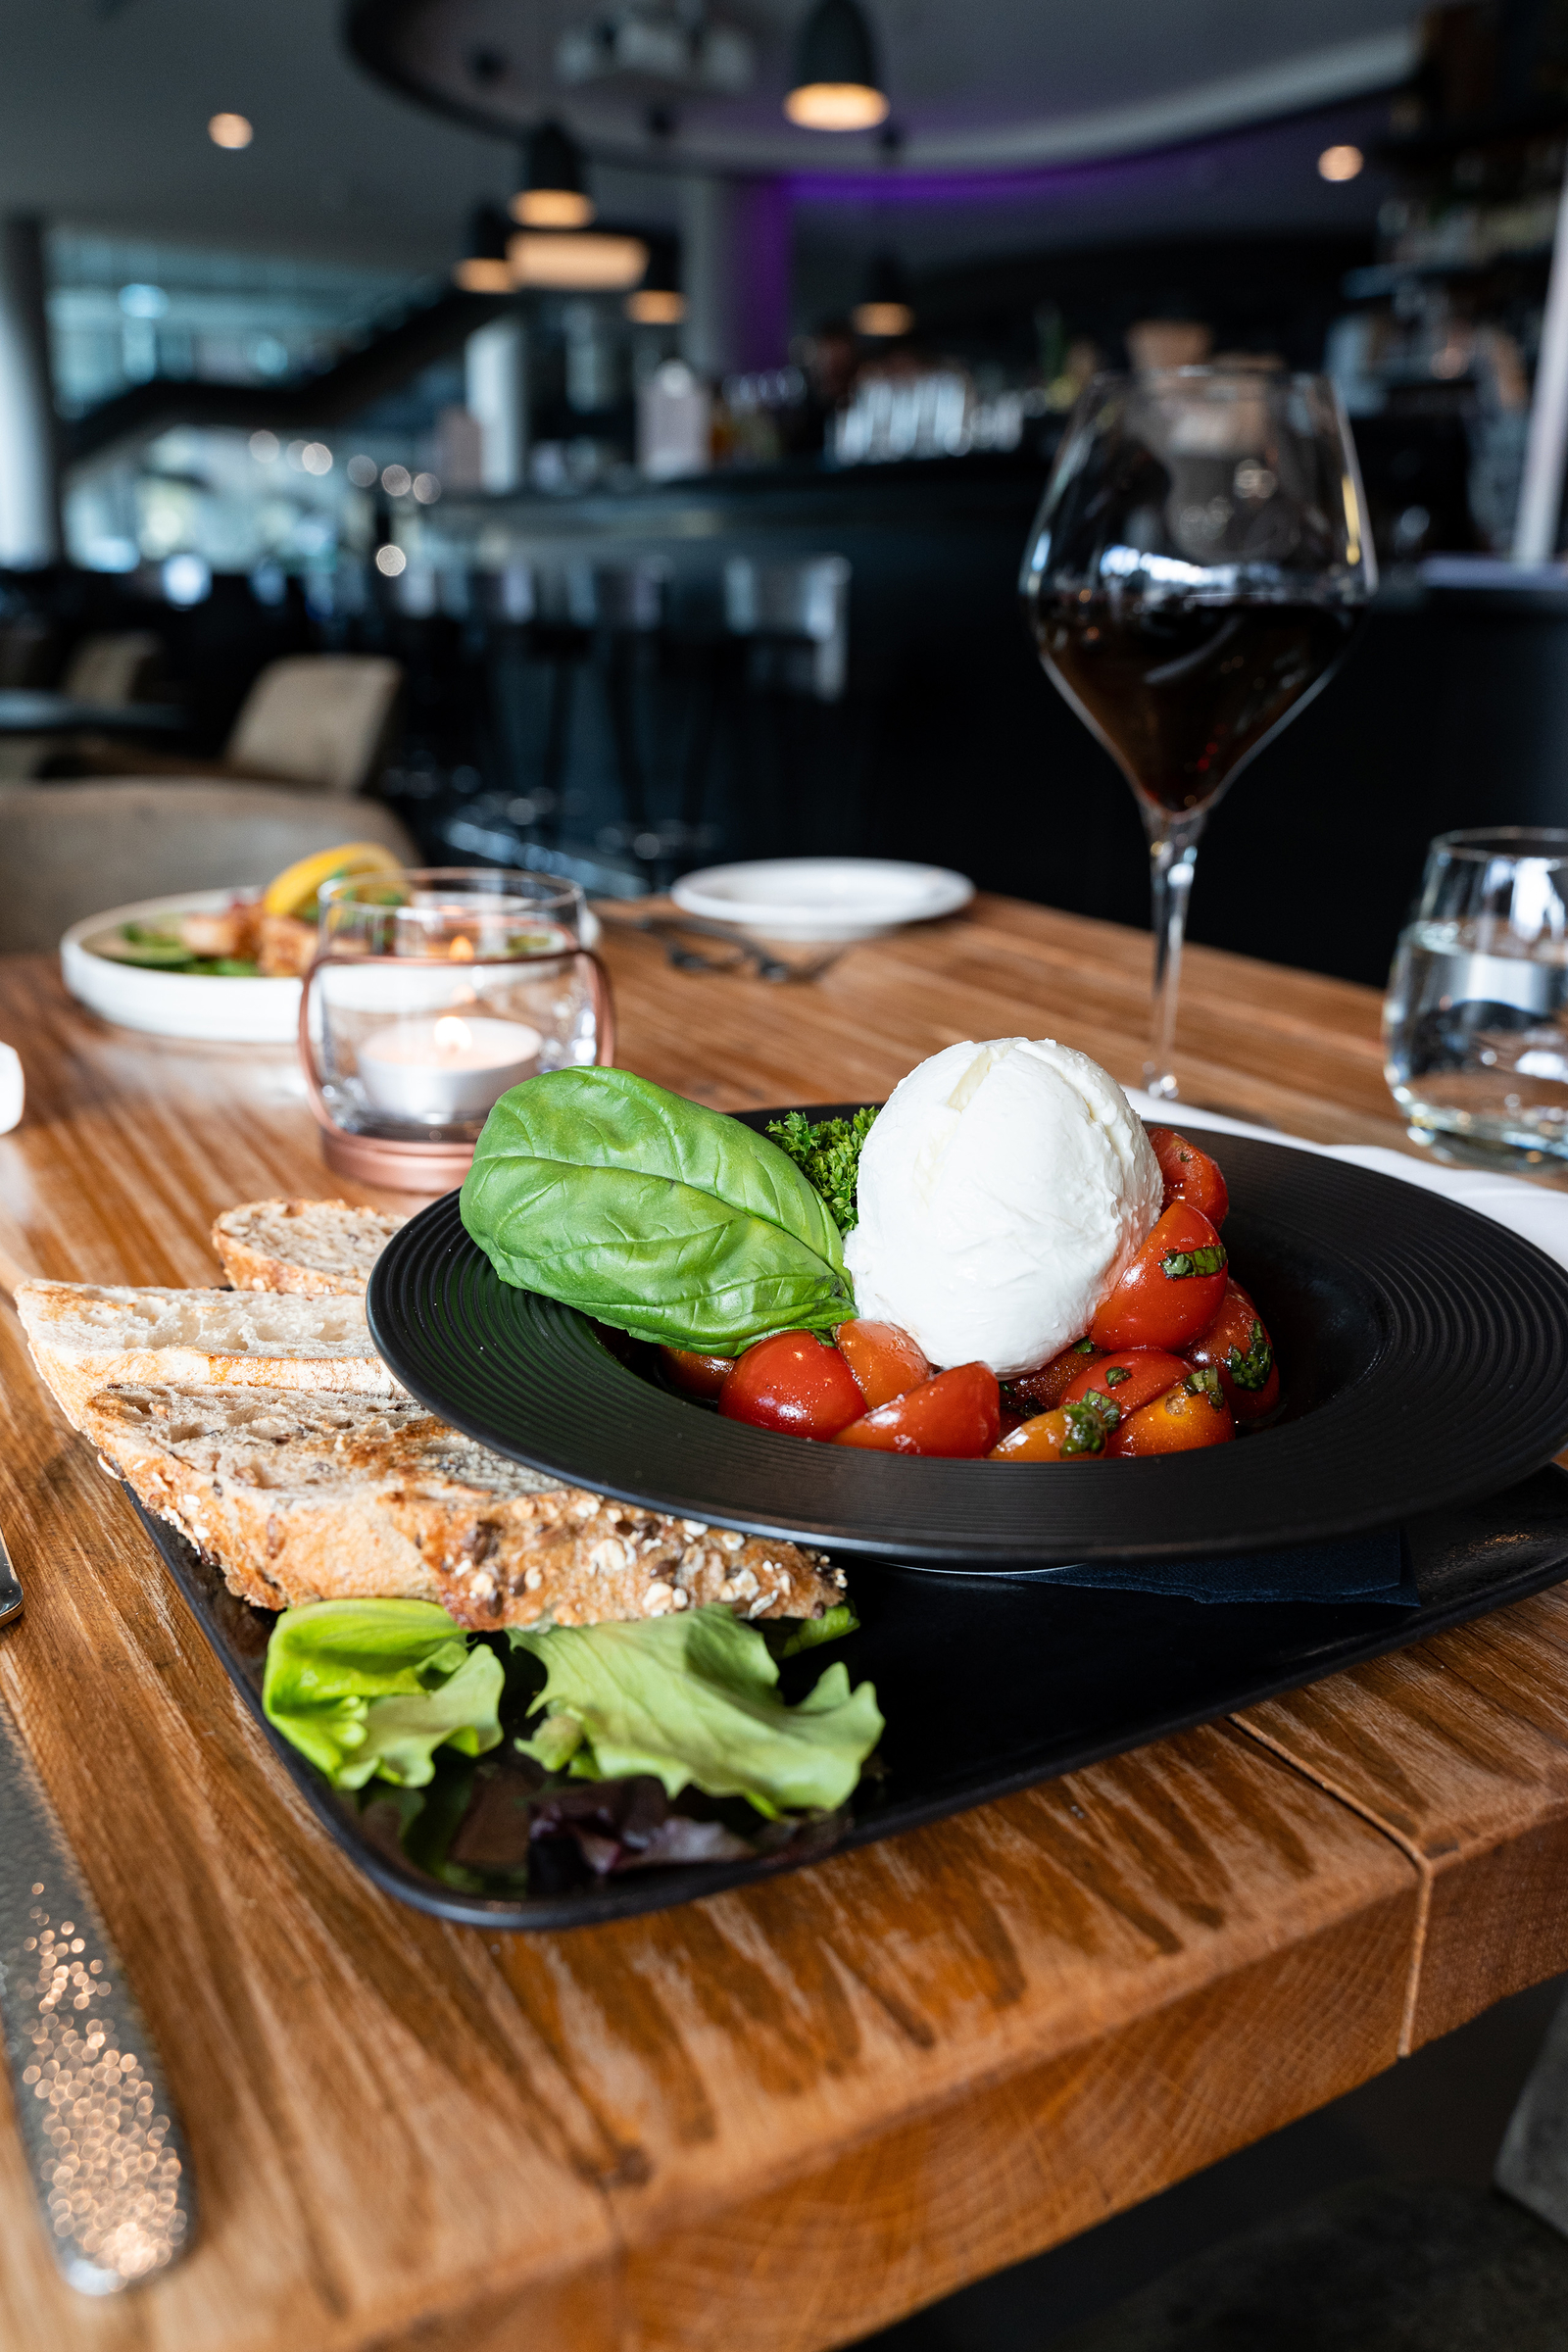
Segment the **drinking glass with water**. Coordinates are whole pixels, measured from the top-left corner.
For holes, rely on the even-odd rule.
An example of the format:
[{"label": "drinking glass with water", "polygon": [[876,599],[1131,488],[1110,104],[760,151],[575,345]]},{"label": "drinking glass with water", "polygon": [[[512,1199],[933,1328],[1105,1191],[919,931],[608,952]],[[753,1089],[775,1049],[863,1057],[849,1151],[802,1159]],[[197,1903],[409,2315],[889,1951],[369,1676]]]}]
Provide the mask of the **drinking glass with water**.
[{"label": "drinking glass with water", "polygon": [[1568,1174],[1568,830],[1508,827],[1458,831],[1440,836],[1431,844],[1418,907],[1398,941],[1383,1015],[1388,1081],[1408,1119],[1411,1140],[1455,1149],[1458,1155]]}]

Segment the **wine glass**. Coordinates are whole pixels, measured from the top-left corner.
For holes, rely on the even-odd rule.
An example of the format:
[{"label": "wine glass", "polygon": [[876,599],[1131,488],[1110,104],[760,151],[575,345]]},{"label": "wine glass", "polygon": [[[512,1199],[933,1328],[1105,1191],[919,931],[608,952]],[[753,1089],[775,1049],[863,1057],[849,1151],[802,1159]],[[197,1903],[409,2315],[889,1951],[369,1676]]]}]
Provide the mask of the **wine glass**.
[{"label": "wine glass", "polygon": [[1188,367],[1094,377],[1071,416],[1024,558],[1020,589],[1047,674],[1122,768],[1134,792],[1150,844],[1154,940],[1152,1032],[1145,1085],[1156,1098],[1174,1099],[1173,1042],[1180,956],[1199,839],[1209,811],[1236,774],[1324,682],[1346,649],[1377,579],[1353,443],[1332,380],[1257,367]]}]

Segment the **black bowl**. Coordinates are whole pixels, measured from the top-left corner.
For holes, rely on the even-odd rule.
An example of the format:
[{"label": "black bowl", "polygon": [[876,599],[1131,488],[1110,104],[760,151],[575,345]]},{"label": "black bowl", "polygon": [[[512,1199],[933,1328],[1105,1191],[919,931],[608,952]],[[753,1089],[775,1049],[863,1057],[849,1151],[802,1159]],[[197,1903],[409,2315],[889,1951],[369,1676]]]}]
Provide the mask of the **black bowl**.
[{"label": "black bowl", "polygon": [[[982,1573],[1071,1562],[1249,1552],[1341,1537],[1506,1488],[1548,1460],[1568,1439],[1568,1276],[1547,1256],[1495,1223],[1421,1188],[1293,1148],[1184,1126],[1222,1161],[1233,1206],[1224,1231],[1234,1273],[1257,1300],[1280,1361],[1285,1400],[1276,1422],[1231,1446],[1151,1460],[1034,1466],[914,1458],[815,1445],[723,1420],[639,1378],[611,1356],[580,1313],[503,1283],[461,1225],[457,1194],[433,1203],[394,1237],[373,1271],[367,1304],[375,1347],[412,1395],[460,1430],[513,1458],[571,1483],[680,1517],[925,1565]],[[778,1111],[743,1114],[757,1128]]]}]

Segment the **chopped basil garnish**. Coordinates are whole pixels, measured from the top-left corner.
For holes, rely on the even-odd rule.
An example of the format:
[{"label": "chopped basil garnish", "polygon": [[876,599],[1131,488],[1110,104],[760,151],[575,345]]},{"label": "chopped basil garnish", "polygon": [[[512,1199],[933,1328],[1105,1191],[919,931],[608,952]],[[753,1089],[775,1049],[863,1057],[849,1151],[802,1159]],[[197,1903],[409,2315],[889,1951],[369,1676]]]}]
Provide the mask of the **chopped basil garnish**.
[{"label": "chopped basil garnish", "polygon": [[1096,1352],[1095,1343],[1087,1336],[1077,1343],[1073,1344],[1071,1351],[1093,1356]]},{"label": "chopped basil garnish", "polygon": [[1060,1449],[1064,1456],[1102,1453],[1106,1437],[1118,1424],[1121,1418],[1120,1409],[1107,1397],[1092,1390],[1081,1399],[1063,1407],[1068,1426],[1068,1434]]},{"label": "chopped basil garnish", "polygon": [[1131,1376],[1129,1368],[1120,1366],[1111,1366],[1104,1376],[1107,1387],[1113,1388],[1126,1382]]},{"label": "chopped basil garnish", "polygon": [[1210,1366],[1193,1371],[1183,1384],[1194,1396],[1205,1395],[1214,1410],[1223,1409],[1225,1399],[1218,1372]]},{"label": "chopped basil garnish", "polygon": [[1272,1349],[1260,1322],[1254,1320],[1250,1331],[1248,1352],[1244,1355],[1239,1348],[1233,1346],[1225,1359],[1225,1368],[1235,1386],[1250,1392],[1257,1392],[1266,1387],[1273,1368]]},{"label": "chopped basil garnish", "polygon": [[1198,1276],[1208,1277],[1220,1273],[1227,1264],[1227,1250],[1221,1242],[1190,1251],[1174,1251],[1166,1253],[1160,1261],[1162,1273],[1169,1279],[1184,1279]]}]

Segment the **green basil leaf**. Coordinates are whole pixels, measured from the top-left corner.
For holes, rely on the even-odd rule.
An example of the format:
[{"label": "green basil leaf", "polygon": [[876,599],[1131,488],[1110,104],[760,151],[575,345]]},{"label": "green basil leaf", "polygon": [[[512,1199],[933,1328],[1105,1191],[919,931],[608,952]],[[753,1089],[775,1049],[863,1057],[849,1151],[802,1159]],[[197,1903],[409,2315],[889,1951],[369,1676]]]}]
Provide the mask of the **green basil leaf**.
[{"label": "green basil leaf", "polygon": [[733,1355],[760,1337],[785,1328],[827,1330],[855,1313],[837,1224],[818,1193],[782,1151],[739,1122],[618,1069],[575,1068],[541,1074],[504,1095],[489,1115],[461,1195],[463,1223],[505,1282],[548,1296],[644,1341]]}]

